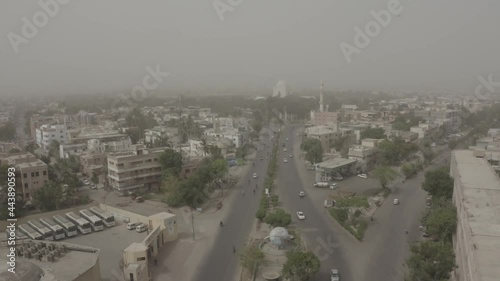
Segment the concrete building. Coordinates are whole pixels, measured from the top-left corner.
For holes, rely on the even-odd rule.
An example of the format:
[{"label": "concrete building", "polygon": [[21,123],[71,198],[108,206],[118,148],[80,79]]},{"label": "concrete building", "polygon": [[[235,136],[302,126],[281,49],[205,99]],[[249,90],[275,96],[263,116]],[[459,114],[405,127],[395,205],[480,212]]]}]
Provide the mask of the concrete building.
[{"label": "concrete building", "polygon": [[238,148],[242,145],[244,144],[244,139],[243,135],[238,129],[232,128],[221,128],[217,127],[213,129],[209,129],[204,132],[204,135],[214,138],[215,140],[226,139],[232,141],[232,142],[236,148]]},{"label": "concrete building", "polygon": [[66,125],[41,125],[36,131],[36,142],[43,150],[46,154],[48,152],[50,144],[54,141],[56,141],[61,144],[65,144],[67,142],[68,138],[67,132]]},{"label": "concrete building", "polygon": [[165,148],[146,149],[143,145],[135,145],[132,151],[114,153],[109,155],[107,159],[109,186],[114,189],[123,193],[141,188],[150,188],[159,186],[162,173],[159,158]]},{"label": "concrete building", "polygon": [[418,134],[418,138],[421,139],[422,139],[430,135],[431,135],[437,131],[438,127],[436,124],[430,123],[421,123],[417,126],[415,126],[410,128],[410,132],[413,132]]},{"label": "concrete building", "polygon": [[60,144],[59,149],[59,156],[61,159],[65,159],[70,157],[71,156],[79,156],[79,155],[87,150],[87,144],[83,143],[76,143],[74,144]]},{"label": "concrete building", "polygon": [[323,149],[323,151],[329,151],[330,147],[332,146],[333,142],[342,136],[342,132],[338,131],[326,126],[314,126],[316,127],[312,127],[306,128],[305,133],[306,138],[310,138],[317,139],[320,141]]},{"label": "concrete building", "polygon": [[454,179],[453,201],[457,208],[458,221],[456,234],[453,238],[454,250],[456,257],[457,267],[453,272],[451,280],[456,281],[498,281],[500,274],[500,229],[500,217],[498,213],[500,206],[500,179],[490,166],[484,159],[476,158],[471,150],[457,150],[452,153],[450,174]]},{"label": "concrete building", "polygon": [[80,159],[81,169],[82,173],[86,174],[87,176],[91,177],[95,174],[96,175],[103,173],[105,166],[106,168],[107,160],[107,155],[106,153],[98,152],[92,152],[88,151],[80,155]]},{"label": "concrete building", "polygon": [[[17,280],[26,280],[53,281],[57,280],[72,281],[101,281],[100,265],[99,262],[100,250],[95,248],[67,243],[53,242],[30,240],[19,240],[15,242],[17,255],[16,260],[16,273],[7,272],[7,263],[3,262],[0,265],[0,280],[4,281]],[[0,254],[5,257],[8,253],[8,248],[4,246],[0,246]]]},{"label": "concrete building", "polygon": [[31,199],[35,193],[37,189],[41,188],[44,184],[48,182],[48,166],[43,162],[30,153],[17,153],[13,154],[0,154],[0,163],[3,165],[8,165],[16,167],[16,192],[22,194],[23,199],[27,201]]},{"label": "concrete building", "polygon": [[322,112],[312,111],[311,114],[311,121],[313,125],[318,126],[325,125],[338,124],[339,122],[339,113],[337,112],[328,112],[326,111]]}]

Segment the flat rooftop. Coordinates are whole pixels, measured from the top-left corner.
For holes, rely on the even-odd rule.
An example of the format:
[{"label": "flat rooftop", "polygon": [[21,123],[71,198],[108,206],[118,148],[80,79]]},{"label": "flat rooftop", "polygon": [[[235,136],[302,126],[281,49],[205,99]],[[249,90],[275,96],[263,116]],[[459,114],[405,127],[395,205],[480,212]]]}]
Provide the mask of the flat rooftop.
[{"label": "flat rooftop", "polygon": [[342,167],[356,162],[358,161],[353,159],[339,158],[335,158],[316,164],[316,165],[321,168],[326,169],[333,169]]},{"label": "flat rooftop", "polygon": [[456,160],[459,179],[462,184],[463,192],[463,208],[466,213],[468,218],[467,222],[471,230],[472,236],[473,251],[478,270],[479,281],[499,281],[500,270],[500,179],[489,164],[483,159],[475,157],[473,151],[465,150],[453,151],[453,156]]},{"label": "flat rooftop", "polygon": [[[65,245],[68,250],[63,256],[56,258],[55,262],[41,261],[35,258],[28,259],[19,257],[16,258],[17,261],[28,261],[38,266],[49,276],[53,276],[55,280],[73,280],[83,273],[84,273],[94,266],[95,266],[98,260],[100,250],[95,248],[65,243],[43,241],[48,244]],[[5,257],[8,253],[7,248],[2,246],[0,249],[0,256]],[[6,263],[2,262],[0,265],[0,272],[6,271],[8,267]],[[39,279],[41,280],[51,280],[50,278],[46,279]]]}]

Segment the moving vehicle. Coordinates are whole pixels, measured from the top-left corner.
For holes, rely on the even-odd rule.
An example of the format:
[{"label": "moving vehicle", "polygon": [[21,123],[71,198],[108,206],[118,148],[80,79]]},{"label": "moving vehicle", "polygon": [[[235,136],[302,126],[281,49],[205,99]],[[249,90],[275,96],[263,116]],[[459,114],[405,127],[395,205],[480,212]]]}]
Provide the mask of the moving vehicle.
[{"label": "moving vehicle", "polygon": [[283,151],[286,152],[287,152],[287,148],[284,148]]},{"label": "moving vehicle", "polygon": [[63,228],[66,235],[68,237],[76,236],[77,234],[77,228],[75,224],[74,224],[65,217],[61,215],[57,215],[53,216],[54,221],[60,225]]},{"label": "moving vehicle", "polygon": [[77,226],[78,231],[82,234],[87,234],[91,232],[92,231],[91,228],[90,222],[78,215],[73,212],[69,212],[65,214],[67,218]]},{"label": "moving vehicle", "polygon": [[42,218],[41,217],[40,222],[48,228],[53,232],[54,240],[57,240],[64,239],[66,235],[64,229],[57,223],[53,220],[49,218]]},{"label": "moving vehicle", "polygon": [[28,220],[28,225],[38,232],[43,236],[43,239],[51,241],[54,240],[54,232],[50,229],[44,225],[39,221],[35,220],[30,220],[29,222]]},{"label": "moving vehicle", "polygon": [[288,161],[287,157],[286,159],[285,157],[283,160],[284,163],[287,163]]},{"label": "moving vehicle", "polygon": [[129,222],[127,225],[127,229],[131,230],[136,229],[136,228],[139,223],[135,222]]},{"label": "moving vehicle", "polygon": [[90,184],[89,180],[85,179],[82,181],[84,185],[89,185]]},{"label": "moving vehicle", "polygon": [[257,177],[257,173],[253,173],[253,178],[256,179]]},{"label": "moving vehicle", "polygon": [[305,196],[305,192],[304,191],[300,191],[299,194],[300,197],[304,197]]},{"label": "moving vehicle", "polygon": [[360,174],[356,175],[361,178],[367,179],[367,174],[362,173]]},{"label": "moving vehicle", "polygon": [[115,226],[115,220],[114,215],[97,207],[91,207],[89,210],[97,216],[102,219],[103,222],[106,227],[110,227]]},{"label": "moving vehicle", "polygon": [[343,180],[343,177],[340,175],[336,175],[331,178],[334,180],[340,181]]},{"label": "moving vehicle", "polygon": [[142,223],[138,224],[136,227],[136,231],[139,233],[145,232],[148,229],[146,225]]},{"label": "moving vehicle", "polygon": [[90,222],[91,227],[93,231],[100,231],[104,229],[104,225],[102,219],[101,219],[97,216],[88,210],[86,208],[85,210],[81,210],[79,211],[83,218],[84,218]]},{"label": "moving vehicle", "polygon": [[325,208],[329,208],[333,207],[334,203],[334,201],[332,200],[325,199],[324,202],[324,206]]},{"label": "moving vehicle", "polygon": [[329,187],[327,188],[333,189],[337,187],[337,184],[336,183],[322,182],[318,182],[314,183],[313,187],[322,188],[324,188]]},{"label": "moving vehicle", "polygon": [[289,154],[289,158],[293,158],[293,155],[291,154]]},{"label": "moving vehicle", "polygon": [[330,273],[331,277],[330,281],[340,281],[340,275],[338,269],[331,269]]},{"label": "moving vehicle", "polygon": [[393,201],[393,205],[399,205],[399,199],[394,199]]},{"label": "moving vehicle", "polygon": [[299,212],[296,213],[298,218],[298,219],[303,220],[305,220],[305,216],[304,213],[299,211]]}]

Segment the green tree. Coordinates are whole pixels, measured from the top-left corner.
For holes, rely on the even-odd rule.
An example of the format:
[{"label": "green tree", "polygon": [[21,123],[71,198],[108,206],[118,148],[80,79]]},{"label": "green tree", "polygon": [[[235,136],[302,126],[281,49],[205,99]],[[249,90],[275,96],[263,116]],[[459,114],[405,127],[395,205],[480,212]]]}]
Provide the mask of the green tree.
[{"label": "green tree", "polygon": [[291,222],[291,216],[288,212],[287,214],[283,209],[277,209],[272,213],[268,213],[264,220],[265,222],[266,223],[274,227],[284,227],[288,226]]},{"label": "green tree", "polygon": [[165,175],[171,174],[178,177],[182,169],[183,164],[182,155],[178,152],[172,149],[168,148],[160,155],[160,156],[159,160],[163,171]]},{"label": "green tree", "polygon": [[438,169],[426,172],[425,176],[425,180],[423,184],[422,183],[422,188],[434,197],[443,197],[451,200],[453,193],[453,187],[454,183],[453,178],[450,177],[447,168],[440,168]]},{"label": "green tree", "polygon": [[283,277],[288,280],[305,281],[309,280],[319,271],[320,267],[320,263],[319,258],[315,256],[313,252],[302,252],[294,250],[287,253],[287,261],[284,265],[282,271]]},{"label": "green tree", "polygon": [[449,280],[451,271],[455,268],[455,256],[453,252],[453,249],[450,243],[443,243],[429,241],[425,241],[410,245],[410,257],[405,261],[409,271],[404,281],[423,281],[421,280],[445,281]]},{"label": "green tree", "polygon": [[380,166],[373,170],[373,174],[379,181],[382,187],[383,188],[387,188],[388,184],[394,180],[395,180],[398,175],[398,174],[395,170],[390,167],[386,166]]},{"label": "green tree", "polygon": [[446,241],[451,242],[451,236],[455,233],[457,225],[457,213],[456,208],[450,200],[445,200],[448,202],[444,205],[434,205],[429,209],[428,214],[424,216],[422,222],[426,227],[426,232],[434,237],[438,237],[442,241]]},{"label": "green tree", "polygon": [[59,148],[60,144],[57,140],[53,140],[49,145],[48,149],[48,153],[50,157],[53,157],[57,159],[59,158]]},{"label": "green tree", "polygon": [[431,148],[425,148],[421,150],[423,151],[422,152],[424,157],[424,164],[429,165],[431,163],[435,156],[435,154]]},{"label": "green tree", "polygon": [[246,246],[240,254],[240,261],[242,266],[248,270],[253,273],[254,271],[257,267],[264,259],[264,253],[259,249],[258,245],[255,245],[251,244]]},{"label": "green tree", "polygon": [[417,169],[415,165],[411,163],[407,162],[402,165],[401,169],[403,173],[406,178],[409,178],[417,173]]},{"label": "green tree", "polygon": [[374,139],[383,139],[387,136],[385,136],[385,132],[383,128],[367,128],[361,131],[361,139],[371,138]]},{"label": "green tree", "polygon": [[60,208],[64,200],[64,196],[62,186],[58,183],[52,182],[50,181],[41,188],[36,191],[34,195],[35,204],[43,211],[51,211],[56,210]]},{"label": "green tree", "polygon": [[300,146],[301,150],[306,152],[305,159],[310,162],[313,163],[318,163],[322,161],[323,149],[321,143],[318,139],[306,139]]},{"label": "green tree", "polygon": [[275,194],[273,194],[270,199],[273,206],[276,207],[278,205],[279,201],[279,196]]},{"label": "green tree", "polygon": [[149,129],[153,127],[158,125],[157,121],[154,119],[152,115],[144,115],[142,111],[139,107],[136,107],[128,113],[125,119],[125,123],[127,127],[135,127],[139,129],[139,132],[141,136],[144,134],[144,130]]}]

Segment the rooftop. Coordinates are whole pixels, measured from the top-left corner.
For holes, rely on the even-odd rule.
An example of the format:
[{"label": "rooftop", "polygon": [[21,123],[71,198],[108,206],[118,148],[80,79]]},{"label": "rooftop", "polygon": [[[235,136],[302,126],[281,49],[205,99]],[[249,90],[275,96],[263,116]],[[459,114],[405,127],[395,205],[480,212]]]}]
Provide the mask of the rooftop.
[{"label": "rooftop", "polygon": [[335,158],[317,164],[317,168],[318,167],[325,169],[333,169],[337,168],[357,162],[357,160],[342,158]]},{"label": "rooftop", "polygon": [[491,166],[483,159],[474,157],[473,151],[461,150],[452,152],[457,165],[457,169],[463,189],[463,209],[467,214],[468,220],[464,223],[468,223],[472,234],[472,238],[473,250],[478,270],[478,275],[481,281],[496,281],[500,275],[500,240],[500,179],[493,170]]},{"label": "rooftop", "polygon": [[[41,261],[35,258],[26,259],[18,256],[16,260],[18,261],[27,261],[37,266],[43,270],[46,275],[40,281],[51,280],[74,280],[80,275],[84,273],[98,263],[99,249],[83,246],[66,243],[55,242],[47,243],[48,244],[52,244],[60,246],[64,245],[67,251],[60,257],[56,257],[54,262],[44,261],[44,259]],[[0,253],[3,257],[7,255],[7,248],[2,246],[0,249]],[[0,272],[3,272],[7,270],[7,263],[1,263],[0,268]]]}]

